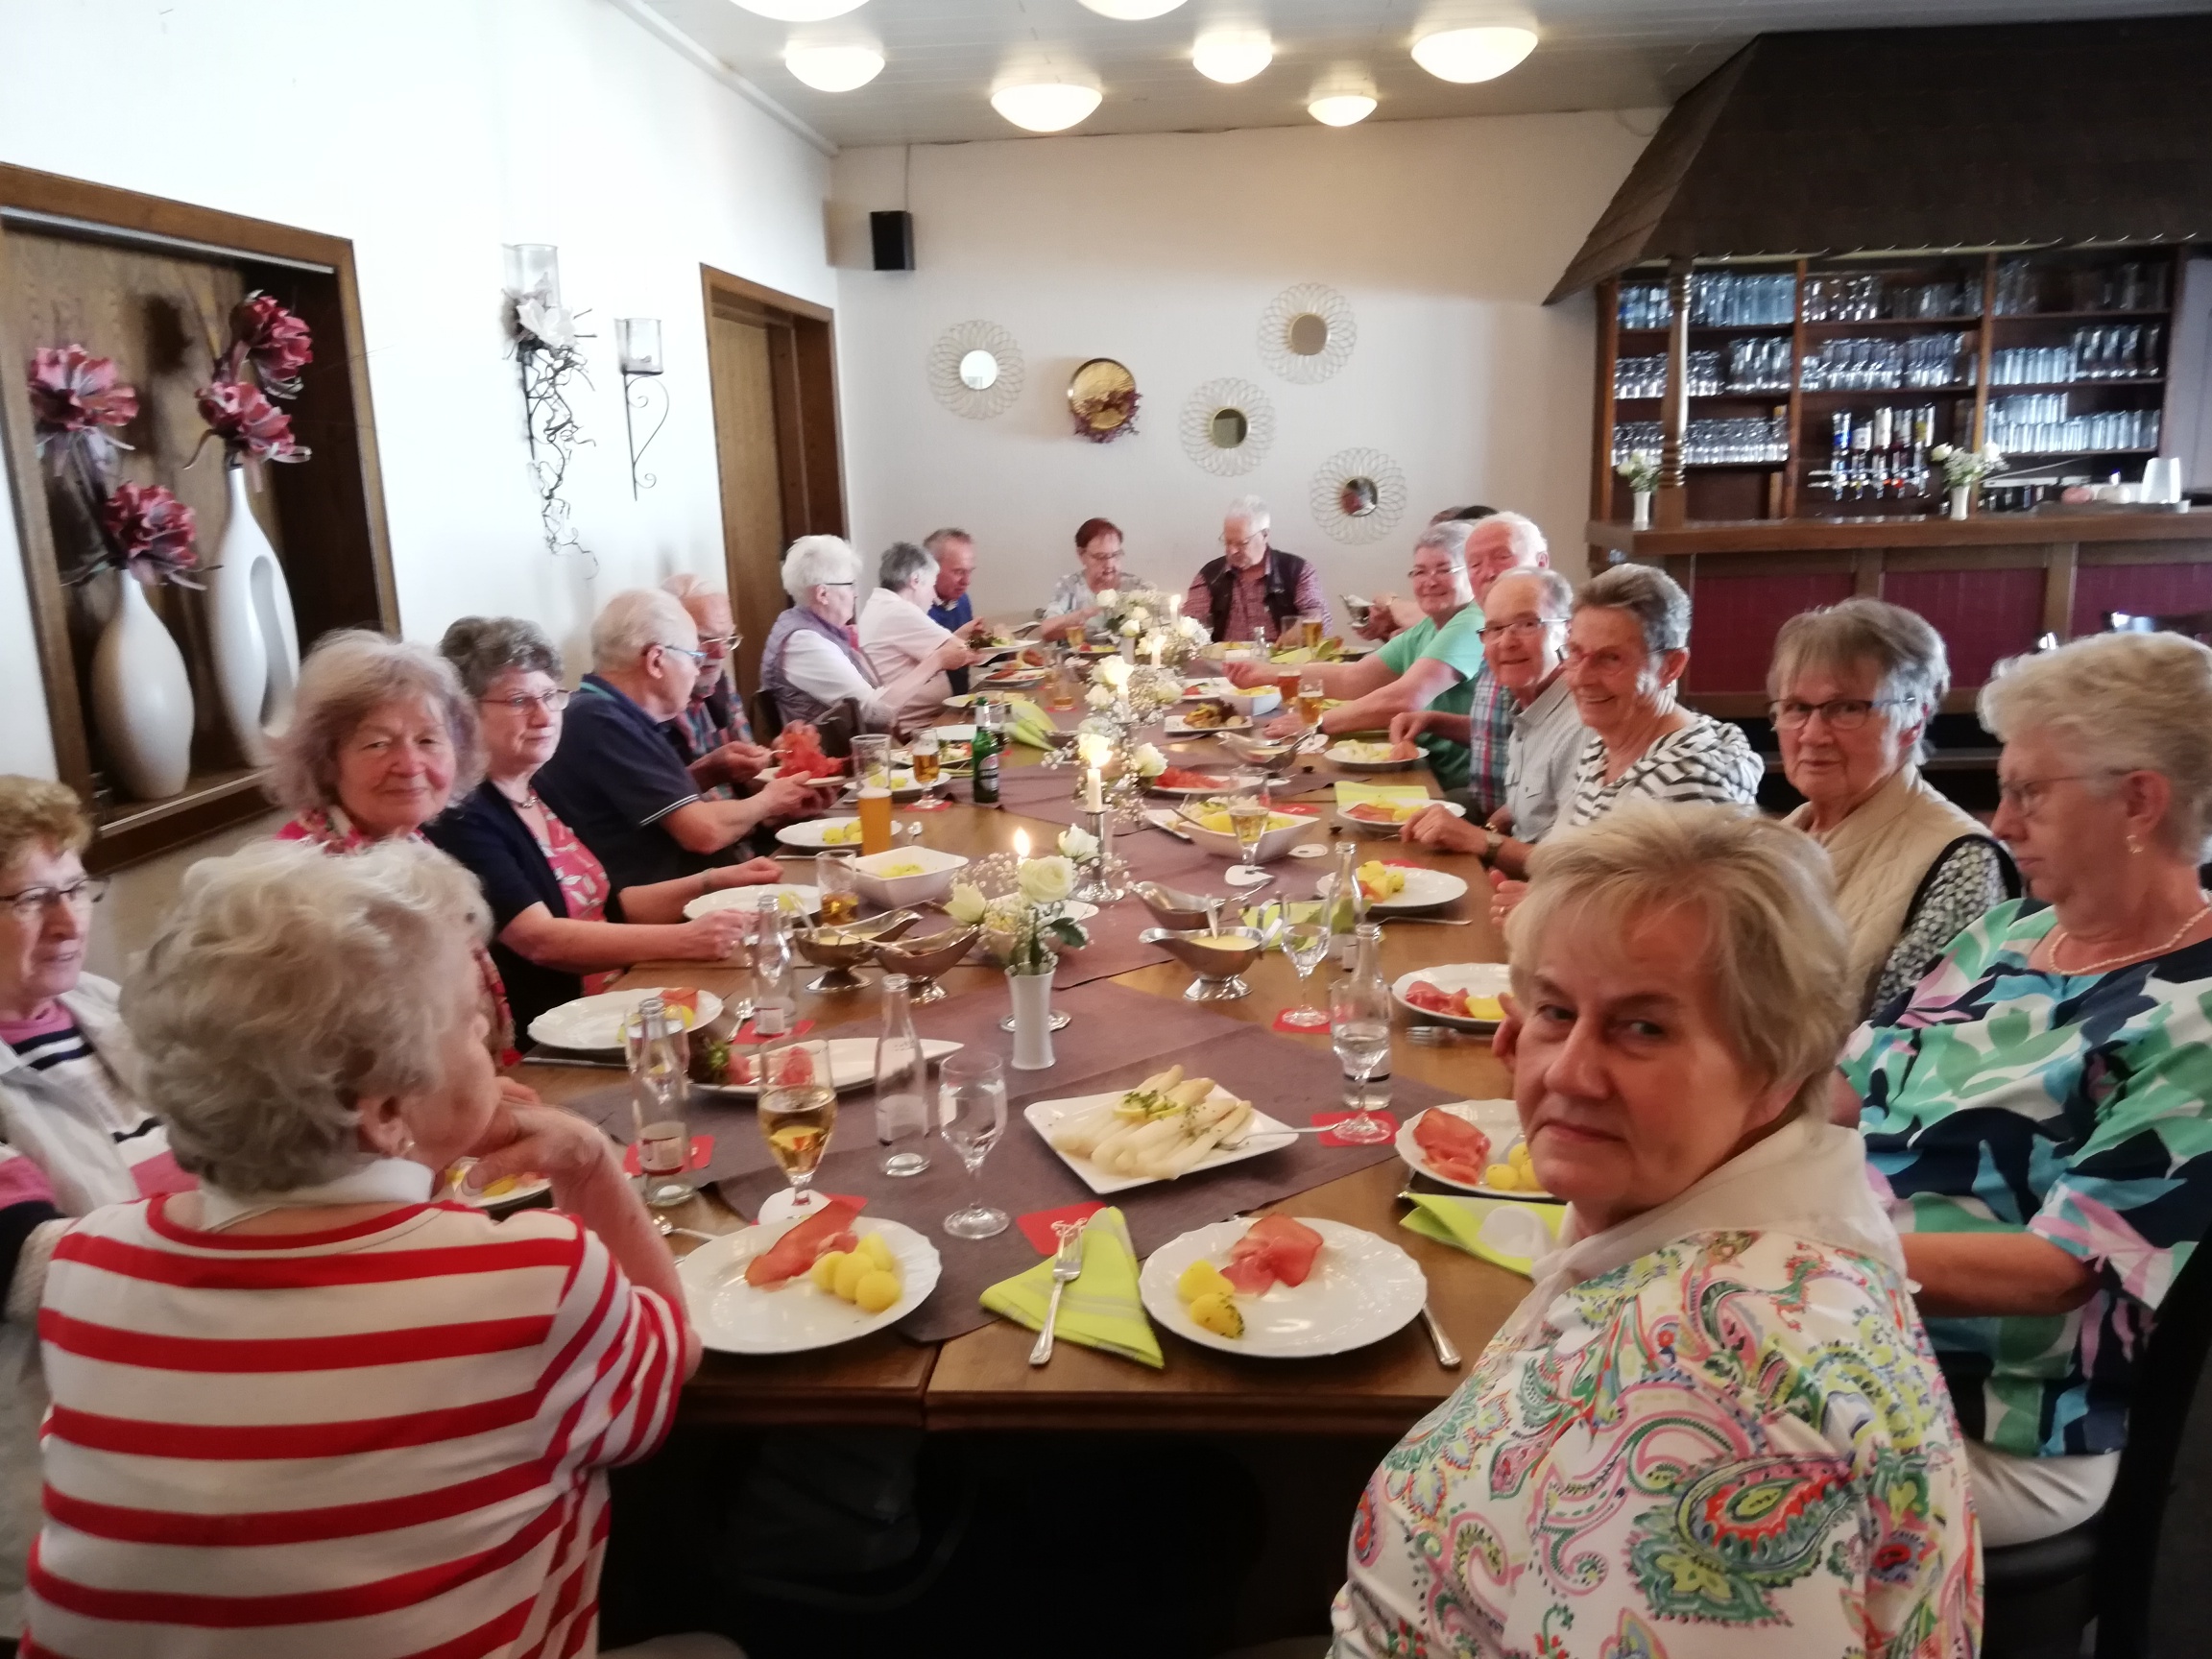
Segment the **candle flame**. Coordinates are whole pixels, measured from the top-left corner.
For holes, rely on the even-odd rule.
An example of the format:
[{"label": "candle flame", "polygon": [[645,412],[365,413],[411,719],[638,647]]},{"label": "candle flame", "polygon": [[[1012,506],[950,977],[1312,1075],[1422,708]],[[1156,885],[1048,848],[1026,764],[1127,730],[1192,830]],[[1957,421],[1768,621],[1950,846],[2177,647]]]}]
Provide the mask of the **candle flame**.
[{"label": "candle flame", "polygon": [[1014,854],[1018,859],[1026,860],[1030,857],[1031,847],[1029,837],[1025,830],[1017,829],[1013,837]]}]

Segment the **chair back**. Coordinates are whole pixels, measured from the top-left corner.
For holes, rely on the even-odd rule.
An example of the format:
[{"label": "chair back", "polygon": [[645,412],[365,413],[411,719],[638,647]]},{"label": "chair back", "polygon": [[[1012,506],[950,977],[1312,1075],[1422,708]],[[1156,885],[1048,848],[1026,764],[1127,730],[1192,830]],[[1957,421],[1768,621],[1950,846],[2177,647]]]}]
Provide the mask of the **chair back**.
[{"label": "chair back", "polygon": [[773,696],[763,688],[751,694],[747,702],[756,743],[771,746],[783,727],[781,712]]},{"label": "chair back", "polygon": [[2129,1411],[2128,1440],[2100,1527],[2096,1575],[2097,1659],[2194,1659],[2212,1650],[2212,1598],[2205,1593],[2206,1563],[2212,1560],[2212,1376],[2205,1363],[2212,1347],[2212,1246],[2200,1244],[2163,1300],[2139,1370]]}]

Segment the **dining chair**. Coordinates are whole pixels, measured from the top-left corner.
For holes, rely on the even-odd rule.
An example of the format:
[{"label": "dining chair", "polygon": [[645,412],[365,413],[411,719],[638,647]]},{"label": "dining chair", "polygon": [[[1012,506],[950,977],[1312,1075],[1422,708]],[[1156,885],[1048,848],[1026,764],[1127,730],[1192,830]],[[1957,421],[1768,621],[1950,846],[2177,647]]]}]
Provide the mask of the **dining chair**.
[{"label": "dining chair", "polygon": [[780,733],[783,723],[775,698],[763,687],[752,693],[746,700],[756,743],[763,745],[772,744]]},{"label": "dining chair", "polygon": [[2204,1364],[2212,1343],[2212,1250],[2196,1250],[2164,1298],[2139,1371],[2113,1493],[2098,1518],[2052,1538],[1984,1551],[1986,1620],[1984,1659],[2079,1659],[2090,1622],[2096,1622],[2094,1659],[2176,1659],[2212,1652],[2212,1598],[2204,1594],[2204,1565],[2212,1549],[2212,1379]]}]

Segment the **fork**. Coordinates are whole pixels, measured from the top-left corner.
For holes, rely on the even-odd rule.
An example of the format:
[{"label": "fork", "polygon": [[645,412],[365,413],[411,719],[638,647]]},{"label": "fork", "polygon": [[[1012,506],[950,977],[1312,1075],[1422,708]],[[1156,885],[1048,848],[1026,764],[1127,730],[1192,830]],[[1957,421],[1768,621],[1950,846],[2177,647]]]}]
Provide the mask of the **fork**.
[{"label": "fork", "polygon": [[1046,1319],[1029,1356],[1029,1365],[1040,1368],[1048,1362],[1053,1354],[1056,1318],[1066,1286],[1079,1276],[1081,1269],[1081,1237],[1087,1222],[1055,1222],[1053,1228],[1060,1243],[1052,1263],[1052,1288]]}]

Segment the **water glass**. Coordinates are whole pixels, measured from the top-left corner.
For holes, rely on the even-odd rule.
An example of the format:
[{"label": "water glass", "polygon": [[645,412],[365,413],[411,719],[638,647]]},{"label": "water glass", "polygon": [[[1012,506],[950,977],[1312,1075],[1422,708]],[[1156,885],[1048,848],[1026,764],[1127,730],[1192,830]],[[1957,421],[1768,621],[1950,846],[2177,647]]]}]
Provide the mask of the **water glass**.
[{"label": "water glass", "polygon": [[853,770],[854,778],[862,788],[872,787],[890,789],[890,736],[881,734],[858,734],[852,738]]},{"label": "water glass", "polygon": [[[1007,1113],[1007,1089],[1000,1058],[970,1048],[947,1056],[940,1066],[938,1126],[940,1135],[961,1159],[971,1177],[978,1176],[984,1160],[1004,1130]],[[948,1215],[943,1224],[948,1235],[966,1239],[981,1239],[998,1236],[1011,1223],[1007,1213],[976,1201]]]},{"label": "water glass", "polygon": [[826,851],[817,854],[815,859],[815,878],[820,900],[819,924],[825,927],[845,926],[857,919],[859,902],[853,858]]}]

